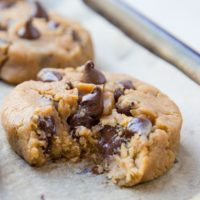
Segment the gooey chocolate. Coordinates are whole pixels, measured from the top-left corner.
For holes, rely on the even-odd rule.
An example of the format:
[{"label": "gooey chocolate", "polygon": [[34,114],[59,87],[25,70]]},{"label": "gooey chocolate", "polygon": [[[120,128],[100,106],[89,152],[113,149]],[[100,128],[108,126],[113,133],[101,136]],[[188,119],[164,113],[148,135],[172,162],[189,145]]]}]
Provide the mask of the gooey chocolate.
[{"label": "gooey chocolate", "polygon": [[136,134],[138,134],[147,137],[150,133],[152,129],[152,124],[150,120],[146,118],[133,118],[128,124],[127,128],[125,128],[125,129],[118,125],[114,127],[113,127],[109,125],[105,125],[100,131],[100,136],[99,145],[104,157],[108,157],[111,155],[118,153],[122,143],[126,143],[129,139]]},{"label": "gooey chocolate", "polygon": [[109,125],[105,125],[100,132],[100,136],[99,145],[102,152],[105,158],[109,157],[111,155],[116,154],[119,149],[122,143],[125,142],[125,138],[121,137],[118,135],[120,128],[120,126],[113,127]]},{"label": "gooey chocolate", "polygon": [[45,132],[47,138],[51,138],[52,136],[56,134],[56,130],[55,121],[53,117],[51,116],[46,116],[44,117],[40,116],[38,120],[38,125],[39,129]]},{"label": "gooey chocolate", "polygon": [[101,89],[98,87],[96,87],[92,92],[88,94],[83,96],[80,100],[78,111],[74,114],[69,117],[68,120],[67,120],[71,127],[74,128],[78,126],[84,126],[88,128],[92,128],[91,127],[99,122],[99,118],[101,115],[103,111],[103,97]]},{"label": "gooey chocolate", "polygon": [[33,26],[32,22],[32,18],[29,18],[26,22],[24,26],[19,29],[17,34],[18,34],[19,37],[24,39],[33,40],[38,39],[40,36],[40,34],[38,30]]}]

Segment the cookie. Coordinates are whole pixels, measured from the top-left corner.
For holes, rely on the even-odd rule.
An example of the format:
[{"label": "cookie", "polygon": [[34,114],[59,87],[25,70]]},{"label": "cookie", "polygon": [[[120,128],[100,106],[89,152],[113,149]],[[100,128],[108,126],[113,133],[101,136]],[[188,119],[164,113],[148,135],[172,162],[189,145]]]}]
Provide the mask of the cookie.
[{"label": "cookie", "polygon": [[2,10],[8,9],[14,6],[17,2],[22,1],[24,0],[1,0],[0,3],[0,9],[2,13],[4,11]]},{"label": "cookie", "polygon": [[37,74],[42,68],[49,67],[56,68],[75,67],[80,65],[93,58],[93,51],[91,38],[88,32],[79,24],[64,18],[54,13],[50,12],[48,13],[40,3],[36,2],[33,5],[23,1],[19,1],[12,4],[10,7],[2,9],[0,13],[0,78],[5,81],[12,84],[17,84],[26,80],[35,79]]},{"label": "cookie", "polygon": [[179,109],[169,98],[154,87],[136,79],[124,74],[103,73],[95,69],[93,61],[89,61],[84,65],[77,68],[56,69],[46,68],[39,72],[38,77],[38,81],[27,81],[17,86],[6,99],[2,111],[2,120],[3,126],[7,132],[8,140],[13,149],[31,165],[40,166],[57,159],[64,159],[77,162],[81,159],[85,159],[93,161],[95,165],[92,170],[95,173],[106,173],[108,177],[115,183],[121,186],[130,186],[153,179],[165,173],[174,163],[179,142],[180,132],[182,121],[181,115]]}]

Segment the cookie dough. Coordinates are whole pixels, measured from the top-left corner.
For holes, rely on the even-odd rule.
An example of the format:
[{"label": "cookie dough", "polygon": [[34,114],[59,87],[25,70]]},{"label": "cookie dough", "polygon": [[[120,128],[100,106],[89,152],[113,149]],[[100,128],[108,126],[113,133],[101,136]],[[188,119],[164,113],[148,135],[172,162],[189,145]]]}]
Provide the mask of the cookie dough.
[{"label": "cookie dough", "polygon": [[5,81],[12,84],[17,84],[26,80],[35,79],[37,74],[42,68],[49,67],[56,68],[75,67],[80,65],[93,58],[93,51],[91,38],[88,32],[79,24],[70,20],[68,20],[52,12],[48,13],[40,3],[36,2],[31,4],[24,1],[19,1],[15,2],[3,7],[0,2],[0,8],[2,7],[0,14],[0,78]]},{"label": "cookie dough", "polygon": [[7,134],[9,142],[13,149],[31,165],[40,166],[57,159],[64,159],[78,162],[81,159],[86,159],[94,162],[95,165],[92,170],[95,173],[106,173],[108,177],[115,183],[121,186],[132,186],[139,183],[151,180],[165,173],[174,163],[179,142],[180,132],[182,121],[181,115],[178,108],[169,98],[154,87],[127,75],[122,74],[104,73],[96,70],[92,61],[88,61],[85,65],[77,68],[55,69],[46,68],[39,72],[38,77],[38,81],[27,81],[17,86],[6,99],[2,111],[2,122]]}]

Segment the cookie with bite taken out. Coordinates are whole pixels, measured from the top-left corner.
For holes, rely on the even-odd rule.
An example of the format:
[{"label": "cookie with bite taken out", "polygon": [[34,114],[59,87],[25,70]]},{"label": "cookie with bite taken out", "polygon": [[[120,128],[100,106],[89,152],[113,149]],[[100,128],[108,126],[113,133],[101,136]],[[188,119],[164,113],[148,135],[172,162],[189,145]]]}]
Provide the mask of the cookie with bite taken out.
[{"label": "cookie with bite taken out", "polygon": [[82,159],[92,160],[96,166],[92,169],[96,173],[100,173],[105,172],[110,179],[116,184],[123,186],[130,186],[153,179],[165,173],[173,165],[179,143],[180,133],[182,121],[181,114],[177,106],[165,95],[156,88],[125,74],[104,73],[96,69],[92,61],[88,61],[85,65],[77,68],[55,69],[44,69],[37,75],[38,81],[27,81],[17,86],[6,99],[2,111],[2,119],[3,126],[7,134],[8,140],[13,149],[31,165],[37,166],[41,166],[56,159],[63,159],[74,161],[78,161]]}]

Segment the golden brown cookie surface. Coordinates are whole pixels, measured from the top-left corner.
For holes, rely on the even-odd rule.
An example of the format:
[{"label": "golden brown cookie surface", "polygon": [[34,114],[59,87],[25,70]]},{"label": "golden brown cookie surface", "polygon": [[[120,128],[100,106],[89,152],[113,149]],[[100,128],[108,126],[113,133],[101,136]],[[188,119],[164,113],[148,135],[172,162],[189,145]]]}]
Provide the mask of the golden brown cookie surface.
[{"label": "golden brown cookie surface", "polygon": [[78,161],[80,158],[92,160],[98,165],[93,169],[95,173],[101,173],[105,171],[113,182],[121,186],[130,186],[153,179],[163,174],[172,166],[176,156],[176,152],[179,142],[182,119],[178,108],[168,97],[155,88],[129,76],[121,74],[104,73],[95,69],[94,65],[91,61],[76,69],[71,68],[61,69],[43,69],[38,75],[38,81],[29,81],[21,84],[14,89],[5,102],[2,113],[3,125],[7,133],[9,141],[14,150],[32,165],[40,166],[51,160],[63,158],[69,160]]},{"label": "golden brown cookie surface", "polygon": [[10,7],[2,9],[0,13],[0,78],[9,83],[17,84],[26,80],[35,79],[39,70],[46,67],[59,68],[63,68],[68,66],[73,67],[79,66],[88,60],[93,58],[92,42],[89,34],[80,24],[66,19],[54,13],[46,11],[42,5],[38,3],[30,4],[23,1],[15,2]]}]

